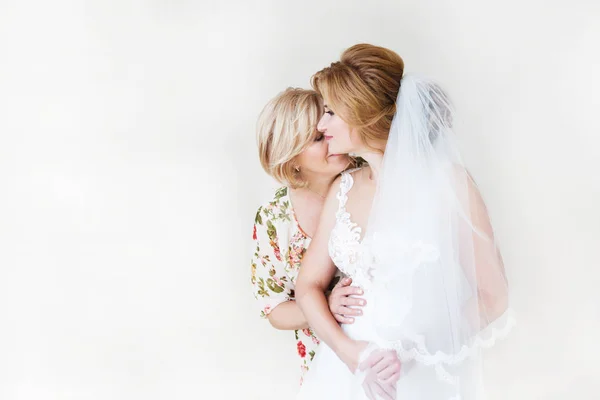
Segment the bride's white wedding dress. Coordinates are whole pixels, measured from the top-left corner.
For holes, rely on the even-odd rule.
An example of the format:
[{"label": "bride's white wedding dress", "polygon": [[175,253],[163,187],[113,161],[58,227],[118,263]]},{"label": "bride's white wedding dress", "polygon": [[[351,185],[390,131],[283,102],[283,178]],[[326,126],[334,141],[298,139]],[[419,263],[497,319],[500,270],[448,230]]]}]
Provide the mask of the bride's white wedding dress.
[{"label": "bride's white wedding dress", "polygon": [[[410,308],[410,285],[396,281],[392,282],[394,298],[390,303],[388,282],[371,278],[374,266],[373,249],[375,239],[369,236],[361,241],[361,231],[346,209],[347,195],[353,185],[352,171],[343,172],[338,196],[339,204],[335,226],[331,234],[329,244],[329,253],[336,266],[344,273],[353,279],[353,285],[363,287],[366,304],[363,308],[363,315],[356,317],[354,323],[342,325],[342,328],[350,338],[372,342],[381,347],[397,348],[398,344],[381,337],[378,322],[402,311],[406,307]],[[397,385],[396,400],[434,400],[467,399],[472,397],[461,395],[463,391],[458,388],[457,379],[468,366],[466,362],[461,363],[461,370],[453,369],[450,376],[448,369],[434,363],[431,358],[419,360],[413,353],[400,351],[402,363],[402,373]],[[360,382],[327,344],[321,341],[321,346],[299,392],[298,399],[305,400],[360,400],[367,399]],[[416,250],[420,257],[435,257],[431,250],[423,247]],[[466,292],[465,300],[471,295]],[[495,339],[488,334],[489,340]],[[416,273],[414,279],[420,279]],[[425,275],[423,279],[432,278]],[[402,299],[407,300],[403,306]],[[388,308],[393,303],[393,309]]]},{"label": "bride's white wedding dress", "polygon": [[[402,367],[395,398],[400,400],[483,400],[480,350],[508,331],[513,320],[510,316],[508,284],[502,259],[482,196],[464,166],[453,130],[454,112],[448,96],[438,84],[427,78],[409,75],[403,77],[378,179],[378,185],[365,234],[361,239],[361,231],[345,208],[353,183],[352,171],[343,173],[338,194],[339,204],[335,225],[329,237],[329,255],[338,268],[353,279],[353,284],[363,288],[366,305],[361,316],[342,328],[350,338],[370,342],[372,346],[397,350]],[[360,381],[325,343],[321,341],[321,346],[299,392],[300,400],[367,400]]]}]

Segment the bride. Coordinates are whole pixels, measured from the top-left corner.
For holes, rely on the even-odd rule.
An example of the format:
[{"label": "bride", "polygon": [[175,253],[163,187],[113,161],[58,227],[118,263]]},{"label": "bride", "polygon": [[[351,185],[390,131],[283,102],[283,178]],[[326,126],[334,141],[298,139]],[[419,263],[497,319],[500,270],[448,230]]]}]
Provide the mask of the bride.
[{"label": "bride", "polygon": [[[345,172],[333,184],[326,200],[317,232],[304,258],[296,286],[297,303],[322,342],[322,348],[305,380],[299,399],[359,399],[454,400],[481,399],[484,395],[481,379],[480,350],[508,330],[512,320],[508,305],[508,285],[486,208],[478,189],[463,165],[452,130],[453,111],[446,93],[435,83],[427,79],[404,74],[404,61],[392,50],[360,43],[346,50],[341,59],[313,76],[312,85],[323,97],[325,113],[317,126],[328,141],[330,154],[357,154],[366,160],[370,166]],[[364,290],[363,315],[352,325],[339,326],[329,311],[324,292],[337,267]]]}]

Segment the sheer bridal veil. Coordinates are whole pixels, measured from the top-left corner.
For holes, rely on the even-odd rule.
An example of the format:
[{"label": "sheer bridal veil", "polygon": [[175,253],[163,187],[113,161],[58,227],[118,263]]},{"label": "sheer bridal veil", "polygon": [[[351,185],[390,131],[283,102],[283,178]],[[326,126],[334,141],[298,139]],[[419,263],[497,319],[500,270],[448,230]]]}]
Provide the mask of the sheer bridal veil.
[{"label": "sheer bridal veil", "polygon": [[435,369],[437,379],[431,385],[439,385],[439,393],[454,393],[456,399],[479,399],[481,391],[480,368],[480,348],[493,344],[497,336],[503,335],[510,327],[512,319],[508,304],[508,288],[502,258],[496,245],[494,234],[484,202],[475,184],[464,166],[458,150],[453,128],[453,108],[448,97],[438,84],[429,79],[407,74],[402,80],[394,117],[385,151],[382,169],[366,235],[371,244],[374,266],[370,272],[375,296],[375,327],[383,342],[376,345],[396,349],[403,362],[413,361]]}]

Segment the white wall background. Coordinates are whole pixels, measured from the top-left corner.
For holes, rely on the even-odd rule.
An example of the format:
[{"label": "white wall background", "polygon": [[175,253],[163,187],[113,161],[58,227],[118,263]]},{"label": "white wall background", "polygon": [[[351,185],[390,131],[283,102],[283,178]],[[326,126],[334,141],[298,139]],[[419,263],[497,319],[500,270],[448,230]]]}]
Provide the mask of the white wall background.
[{"label": "white wall background", "polygon": [[600,6],[596,0],[505,0],[335,1],[329,0],[216,2],[184,0],[13,1],[0,0],[0,400],[95,400],[274,399],[291,398],[297,387],[297,365],[291,332],[277,332],[256,316],[249,285],[250,234],[254,211],[275,186],[260,169],[255,149],[254,124],[263,103],[287,86],[307,86],[310,75],[338,58],[343,49],[361,41],[391,47],[404,57],[408,71],[426,72],[444,82],[462,111],[465,155],[488,200],[502,242],[520,322],[510,338],[489,353],[489,386],[496,399],[597,399],[600,394],[600,272],[600,167],[599,80]]}]

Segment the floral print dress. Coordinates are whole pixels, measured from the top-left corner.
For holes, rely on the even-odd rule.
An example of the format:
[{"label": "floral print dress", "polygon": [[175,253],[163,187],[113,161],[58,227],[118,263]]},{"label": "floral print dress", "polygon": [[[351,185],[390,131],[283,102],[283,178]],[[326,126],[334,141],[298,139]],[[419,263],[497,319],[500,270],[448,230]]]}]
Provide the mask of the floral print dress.
[{"label": "floral print dress", "polygon": [[[295,284],[302,258],[312,239],[302,229],[297,220],[290,200],[288,187],[283,187],[276,191],[274,199],[259,208],[256,214],[253,233],[253,239],[255,247],[251,265],[251,280],[253,287],[254,296],[258,303],[261,317],[266,318],[271,311],[281,303],[295,300]],[[318,349],[319,340],[311,329],[303,329],[294,331],[297,353],[300,359],[300,385]],[[332,282],[332,287],[339,279],[339,272]]]}]

